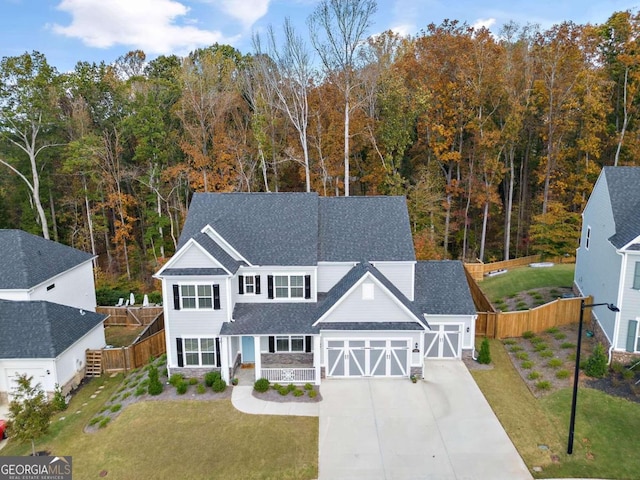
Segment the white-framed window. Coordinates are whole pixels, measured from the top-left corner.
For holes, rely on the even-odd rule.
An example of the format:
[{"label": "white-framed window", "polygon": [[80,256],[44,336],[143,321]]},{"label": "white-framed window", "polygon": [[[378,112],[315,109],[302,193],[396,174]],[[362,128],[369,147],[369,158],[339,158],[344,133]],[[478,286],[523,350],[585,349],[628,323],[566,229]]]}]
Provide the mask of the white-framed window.
[{"label": "white-framed window", "polygon": [[590,240],[591,227],[589,225],[587,228],[585,243],[585,249],[588,250],[589,250]]},{"label": "white-framed window", "polygon": [[216,366],[215,357],[215,338],[183,338],[183,349],[184,366]]},{"label": "white-framed window", "polygon": [[220,309],[219,292],[219,287],[216,285],[206,285],[184,284],[179,286],[180,300],[180,305],[182,309],[204,309],[202,310],[216,309]]},{"label": "white-framed window", "polygon": [[305,352],[305,337],[300,335],[291,335],[287,336],[275,336],[275,352],[281,353],[284,352]]},{"label": "white-framed window", "polygon": [[631,288],[635,289],[640,290],[640,262],[635,262],[634,278],[633,283],[633,287]]},{"label": "white-framed window", "polygon": [[244,293],[247,294],[255,294],[255,277],[251,275],[252,276],[244,276]]},{"label": "white-framed window", "polygon": [[304,298],[304,275],[274,275],[275,298]]}]

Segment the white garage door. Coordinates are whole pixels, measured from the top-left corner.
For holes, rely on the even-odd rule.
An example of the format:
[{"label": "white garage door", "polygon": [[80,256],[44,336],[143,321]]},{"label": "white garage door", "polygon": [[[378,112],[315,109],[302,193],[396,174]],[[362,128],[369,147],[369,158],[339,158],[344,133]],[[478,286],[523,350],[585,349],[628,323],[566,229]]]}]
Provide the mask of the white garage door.
[{"label": "white garage door", "polygon": [[46,371],[44,369],[36,368],[15,369],[7,368],[5,372],[8,388],[9,386],[8,396],[9,402],[13,398],[12,394],[18,386],[16,380],[18,375],[26,374],[29,377],[33,377],[31,383],[32,387],[38,384],[44,389]]},{"label": "white garage door", "polygon": [[332,339],[327,341],[327,377],[379,377],[409,376],[409,339],[393,339],[389,340],[379,339]]},{"label": "white garage door", "polygon": [[462,334],[463,324],[438,324],[430,323],[431,330],[425,333],[425,358],[430,359],[457,358],[461,358],[461,354]]}]

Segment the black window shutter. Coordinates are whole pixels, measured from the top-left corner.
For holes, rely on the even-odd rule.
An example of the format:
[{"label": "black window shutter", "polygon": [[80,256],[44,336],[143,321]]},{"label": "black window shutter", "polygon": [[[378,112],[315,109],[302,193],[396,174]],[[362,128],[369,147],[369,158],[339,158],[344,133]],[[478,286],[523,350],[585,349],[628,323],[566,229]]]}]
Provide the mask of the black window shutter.
[{"label": "black window shutter", "polygon": [[179,285],[174,284],[173,287],[173,291],[174,309],[176,310],[180,310],[180,302]]},{"label": "black window shutter", "polygon": [[218,284],[214,284],[213,287],[213,306],[215,310],[219,310],[221,308],[220,303],[220,288]]},{"label": "black window shutter", "polygon": [[306,353],[310,353],[311,351],[312,337],[310,336],[306,336],[305,339],[305,351]]},{"label": "black window shutter", "polygon": [[261,295],[260,284],[260,277],[261,276],[257,275],[255,277],[255,294],[259,295],[260,293]]},{"label": "black window shutter", "polygon": [[311,297],[311,276],[309,275],[305,275],[304,281],[305,291],[305,299],[310,299]]},{"label": "black window shutter", "polygon": [[270,354],[275,352],[275,337],[273,336],[269,336],[268,338],[269,348],[268,346]]},{"label": "black window shutter", "polygon": [[220,340],[217,336],[215,339],[216,360],[216,365],[217,367],[221,367],[221,363],[220,344]]},{"label": "black window shutter", "polygon": [[184,366],[183,357],[183,345],[182,338],[176,338],[177,350],[176,348],[177,354],[178,366],[182,367]]},{"label": "black window shutter", "polygon": [[240,295],[244,294],[244,276],[240,275],[239,277],[238,275],[238,289]]},{"label": "black window shutter", "polygon": [[273,277],[272,275],[268,275],[268,297],[269,299],[273,299],[274,297],[274,286]]}]

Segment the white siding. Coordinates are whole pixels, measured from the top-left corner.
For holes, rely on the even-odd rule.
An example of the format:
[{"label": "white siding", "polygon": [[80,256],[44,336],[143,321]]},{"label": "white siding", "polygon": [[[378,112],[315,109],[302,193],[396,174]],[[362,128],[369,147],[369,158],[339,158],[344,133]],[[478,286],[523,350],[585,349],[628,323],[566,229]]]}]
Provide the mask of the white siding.
[{"label": "white siding", "polygon": [[222,268],[222,265],[216,260],[214,260],[208,255],[198,246],[194,244],[187,245],[179,256],[171,266],[170,268]]},{"label": "white siding", "polygon": [[[364,281],[360,283],[344,298],[339,301],[334,309],[323,320],[323,322],[398,322],[415,321],[414,317],[407,312],[405,308],[396,302],[387,291],[382,289],[371,277],[367,276]],[[374,300],[363,300],[363,283],[369,283],[374,285]]]},{"label": "white siding", "polygon": [[404,294],[410,301],[414,301],[414,284],[415,262],[374,262],[374,266]]},{"label": "white siding", "polygon": [[464,324],[463,330],[462,349],[469,349],[474,348],[475,344],[475,323],[474,323],[476,316],[462,315],[425,315],[426,321],[430,324],[444,324],[448,323],[459,324]]},{"label": "white siding", "polygon": [[336,284],[353,268],[354,264],[353,262],[334,264],[320,262],[318,265],[318,292],[328,292]]},{"label": "white siding", "polygon": [[[636,262],[640,262],[640,252],[629,253],[625,255],[626,265],[626,270],[621,293],[622,297],[622,301],[618,305],[621,310],[619,314],[620,321],[620,325],[616,344],[616,348],[622,350],[626,350],[626,345],[628,329],[628,324],[629,320],[635,320],[640,314],[640,291],[632,288],[633,284]],[[601,316],[601,310],[608,312],[607,308],[600,308],[597,313]]]},{"label": "white siding", "polygon": [[[583,295],[592,295],[595,303],[614,303],[618,301],[618,289],[621,264],[621,256],[617,254],[615,248],[608,240],[615,232],[611,206],[605,175],[601,174],[590,197],[584,212],[581,236],[581,244],[576,253],[576,263],[574,280]],[[609,339],[613,339],[615,324],[615,314],[604,307],[594,312]],[[590,233],[589,250],[585,248],[587,228],[590,227]]]},{"label": "white siding", "polygon": [[[33,385],[40,383],[45,392],[54,392],[56,381],[54,363],[54,359],[7,359],[5,360],[0,360],[0,392],[10,392],[10,382],[9,378],[13,377],[17,374],[26,374],[33,377]],[[49,370],[49,374],[45,373]]]},{"label": "white siding", "polygon": [[[29,300],[42,300],[83,309],[89,311],[95,311],[96,307],[96,297],[92,261],[88,261],[57,276],[37,286],[32,290]],[[53,288],[46,290],[53,285]]]},{"label": "white siding", "polygon": [[79,372],[84,370],[86,357],[86,349],[102,349],[106,344],[103,325],[99,324],[60,355],[56,360],[56,380],[59,385],[63,386],[68,382]]},{"label": "white siding", "polygon": [[[278,267],[268,266],[256,267],[240,268],[231,280],[231,291],[233,304],[240,303],[300,302],[315,302],[317,297],[317,286],[316,267],[306,266]],[[299,298],[292,299],[288,298],[268,298],[268,275],[280,275],[282,274],[311,275],[311,299]],[[259,275],[261,292],[260,295],[254,294],[239,294],[239,282],[238,278],[240,275],[244,276]]]}]

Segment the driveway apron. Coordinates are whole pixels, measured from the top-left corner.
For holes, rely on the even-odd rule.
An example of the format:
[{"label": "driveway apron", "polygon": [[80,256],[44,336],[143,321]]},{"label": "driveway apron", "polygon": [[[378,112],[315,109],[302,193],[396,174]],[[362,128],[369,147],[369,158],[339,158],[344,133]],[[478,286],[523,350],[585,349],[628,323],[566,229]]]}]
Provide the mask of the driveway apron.
[{"label": "driveway apron", "polygon": [[321,480],[351,479],[515,480],[532,478],[521,458],[466,368],[461,361],[427,361],[424,381],[413,384],[407,379],[331,379],[323,381],[321,390],[324,401],[320,402],[319,475]]}]

